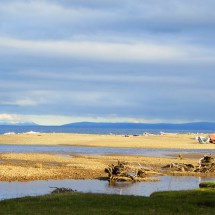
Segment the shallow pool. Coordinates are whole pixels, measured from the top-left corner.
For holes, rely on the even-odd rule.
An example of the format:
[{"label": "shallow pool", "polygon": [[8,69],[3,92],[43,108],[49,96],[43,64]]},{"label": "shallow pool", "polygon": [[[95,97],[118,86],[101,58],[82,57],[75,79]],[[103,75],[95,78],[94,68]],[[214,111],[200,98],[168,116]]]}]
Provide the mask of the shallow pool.
[{"label": "shallow pool", "polygon": [[114,186],[109,186],[108,181],[96,180],[55,180],[23,182],[0,182],[0,200],[28,196],[34,196],[47,194],[54,190],[54,187],[63,187],[72,189],[80,192],[91,193],[101,193],[112,194],[127,195],[146,196],[150,196],[154,192],[161,191],[182,190],[186,190],[195,189],[199,187],[199,183],[204,181],[208,181],[215,180],[215,178],[205,178],[174,176],[162,176],[158,182],[139,182],[137,183],[119,182]]}]

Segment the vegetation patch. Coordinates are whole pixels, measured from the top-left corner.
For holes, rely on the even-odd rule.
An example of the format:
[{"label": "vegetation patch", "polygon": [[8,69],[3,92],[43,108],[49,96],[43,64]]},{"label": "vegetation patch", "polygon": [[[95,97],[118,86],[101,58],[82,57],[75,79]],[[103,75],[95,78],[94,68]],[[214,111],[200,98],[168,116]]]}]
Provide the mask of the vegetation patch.
[{"label": "vegetation patch", "polygon": [[28,197],[9,200],[1,201],[0,204],[0,209],[1,215],[15,214],[18,215],[36,215],[40,214],[51,215],[63,215],[72,214],[76,215],[83,214],[92,214],[94,215],[101,214],[105,215],[110,214],[140,214],[154,215],[186,214],[214,214],[215,190],[213,189],[198,189],[200,190],[186,191],[163,192],[153,193],[150,197],[130,196],[82,193],[75,192],[67,193],[60,193],[34,197]]},{"label": "vegetation patch", "polygon": [[215,188],[215,181],[211,181],[209,182],[203,182],[199,184],[199,187],[202,188]]}]

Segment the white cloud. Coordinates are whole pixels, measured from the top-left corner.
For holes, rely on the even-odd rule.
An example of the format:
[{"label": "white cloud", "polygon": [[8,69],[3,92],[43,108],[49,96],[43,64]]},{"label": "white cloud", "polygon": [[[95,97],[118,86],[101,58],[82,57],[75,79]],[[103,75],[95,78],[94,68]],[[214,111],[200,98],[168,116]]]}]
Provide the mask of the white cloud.
[{"label": "white cloud", "polygon": [[17,119],[17,115],[2,113],[4,114],[0,114],[0,120],[7,120],[11,121],[12,120],[16,120]]},{"label": "white cloud", "polygon": [[[196,57],[199,57],[201,49],[199,47],[183,46],[165,45],[153,43],[146,42],[138,43],[112,43],[85,41],[76,42],[70,41],[44,41],[22,40],[15,39],[9,38],[0,38],[0,45],[4,51],[10,50],[11,53],[14,50],[19,50],[23,53],[36,53],[41,55],[54,56],[84,58],[98,60],[125,61],[132,61],[136,62],[149,61],[163,61],[171,60],[175,61],[180,60],[185,60],[190,57],[195,58],[195,54],[197,50],[199,51]],[[192,51],[194,49],[195,53]]]},{"label": "white cloud", "polygon": [[7,124],[7,123],[11,124],[15,124],[20,122],[24,122],[22,120],[22,116],[18,115],[19,114],[14,114],[0,113],[0,122],[3,123]]}]

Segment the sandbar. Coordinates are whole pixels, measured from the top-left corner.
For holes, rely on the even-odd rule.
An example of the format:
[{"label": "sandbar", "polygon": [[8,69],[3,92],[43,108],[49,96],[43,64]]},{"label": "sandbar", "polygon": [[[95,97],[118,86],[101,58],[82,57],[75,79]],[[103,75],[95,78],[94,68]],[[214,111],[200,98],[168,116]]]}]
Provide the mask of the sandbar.
[{"label": "sandbar", "polygon": [[[200,144],[195,138],[197,134],[187,134],[165,135],[152,135],[146,136],[142,135],[138,136],[129,135],[131,136],[121,135],[110,135],[88,134],[82,134],[60,133],[37,133],[33,134],[18,134],[4,135],[0,135],[0,144],[10,144],[33,145],[59,145],[78,146],[101,147],[113,147],[136,148],[147,148],[170,149],[215,149],[215,144],[208,143],[206,144]],[[203,134],[198,134],[198,135],[203,136]]]}]

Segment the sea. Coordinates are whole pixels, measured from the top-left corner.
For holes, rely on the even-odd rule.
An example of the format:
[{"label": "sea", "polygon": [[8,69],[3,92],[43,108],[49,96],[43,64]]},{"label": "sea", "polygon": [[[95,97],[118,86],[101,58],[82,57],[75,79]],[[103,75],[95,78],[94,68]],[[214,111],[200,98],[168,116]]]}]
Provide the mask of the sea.
[{"label": "sea", "polygon": [[0,126],[0,134],[11,133],[23,133],[30,132],[51,133],[68,133],[89,134],[106,134],[127,135],[141,135],[145,133],[157,134],[164,133],[195,133],[193,134],[203,133],[207,134],[211,133],[215,133],[215,131],[213,130],[190,130],[170,129],[147,129],[129,128],[123,129],[125,128],[110,128],[92,127],[94,128],[86,127],[74,127],[54,126],[21,126],[4,125]]}]

